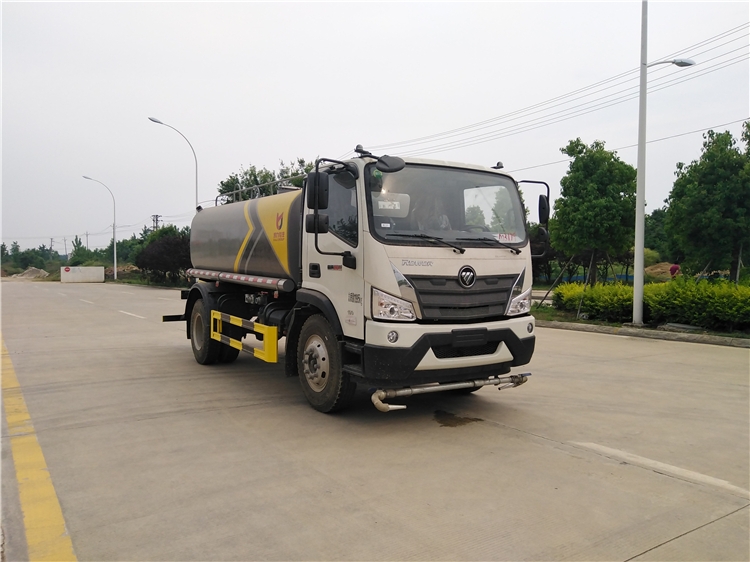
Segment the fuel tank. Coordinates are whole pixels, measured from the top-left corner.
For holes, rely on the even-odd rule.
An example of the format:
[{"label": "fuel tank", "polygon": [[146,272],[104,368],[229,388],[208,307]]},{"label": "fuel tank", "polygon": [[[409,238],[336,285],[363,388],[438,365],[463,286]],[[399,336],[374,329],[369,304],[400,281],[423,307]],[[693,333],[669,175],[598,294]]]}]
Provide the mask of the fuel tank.
[{"label": "fuel tank", "polygon": [[204,209],[195,215],[191,227],[190,251],[193,267],[217,271],[291,279],[299,286],[301,277],[302,192],[298,190]]}]

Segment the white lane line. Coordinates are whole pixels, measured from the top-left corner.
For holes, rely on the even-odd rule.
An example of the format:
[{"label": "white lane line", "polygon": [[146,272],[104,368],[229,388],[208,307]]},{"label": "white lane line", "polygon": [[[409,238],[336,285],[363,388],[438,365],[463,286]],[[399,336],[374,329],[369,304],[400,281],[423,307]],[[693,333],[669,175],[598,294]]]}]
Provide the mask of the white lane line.
[{"label": "white lane line", "polygon": [[121,310],[118,311],[120,312],[127,315],[142,319],[145,319],[146,317],[141,316],[131,313]]},{"label": "white lane line", "polygon": [[83,299],[79,299],[80,301],[90,304],[95,304],[94,302]]},{"label": "white lane line", "polygon": [[168,301],[173,302],[176,300],[172,298],[156,297],[160,300],[164,300]]},{"label": "white lane line", "polygon": [[67,294],[58,292],[59,295],[63,296],[67,296]]},{"label": "white lane line", "polygon": [[717,487],[738,495],[746,499],[750,499],[750,491],[733,485],[726,481],[671,465],[615,449],[593,443],[573,442],[570,444],[591,450],[607,457],[623,461],[644,468],[650,469],[656,472],[673,476],[688,481]]},{"label": "white lane line", "polygon": [[120,291],[122,294],[131,295],[131,296],[135,294],[133,293],[128,292]]}]

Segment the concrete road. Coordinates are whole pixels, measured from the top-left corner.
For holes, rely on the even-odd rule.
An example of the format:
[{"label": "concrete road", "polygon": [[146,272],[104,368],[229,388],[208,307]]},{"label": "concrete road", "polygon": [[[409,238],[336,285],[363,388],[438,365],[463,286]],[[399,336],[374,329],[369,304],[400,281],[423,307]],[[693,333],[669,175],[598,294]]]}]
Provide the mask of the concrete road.
[{"label": "concrete road", "polygon": [[[203,367],[195,363],[181,323],[161,324],[162,314],[181,314],[183,304],[177,291],[122,285],[78,285],[43,282],[2,282],[3,337],[12,367],[4,362],[3,384],[14,369],[77,558],[83,560],[742,560],[750,559],[749,350],[539,328],[529,383],[513,390],[483,389],[471,396],[425,395],[405,400],[408,410],[384,414],[374,410],[365,391],[358,391],[354,408],[336,415],[322,415],[307,406],[296,378],[285,378],[281,365],[267,365],[243,353],[233,365]],[[3,422],[3,524],[7,560],[23,560],[39,538],[22,520],[19,494],[27,468],[12,461],[8,432],[9,392],[5,392]]]}]

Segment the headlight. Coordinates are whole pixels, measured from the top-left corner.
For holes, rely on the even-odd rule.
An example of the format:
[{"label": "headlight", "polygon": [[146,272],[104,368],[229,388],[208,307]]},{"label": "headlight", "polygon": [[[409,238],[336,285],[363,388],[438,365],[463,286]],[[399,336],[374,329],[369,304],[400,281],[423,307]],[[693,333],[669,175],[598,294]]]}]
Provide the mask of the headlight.
[{"label": "headlight", "polygon": [[531,309],[531,288],[525,292],[511,300],[507,310],[507,316],[513,316],[528,313]]},{"label": "headlight", "polygon": [[514,316],[524,314],[529,312],[531,308],[531,288],[528,290],[522,293],[522,289],[525,276],[525,268],[518,277],[511,291],[511,298],[506,311],[506,316]]},{"label": "headlight", "polygon": [[388,294],[377,289],[372,288],[372,315],[374,319],[378,319],[396,321],[411,321],[415,320],[416,316],[414,309],[411,303]]}]

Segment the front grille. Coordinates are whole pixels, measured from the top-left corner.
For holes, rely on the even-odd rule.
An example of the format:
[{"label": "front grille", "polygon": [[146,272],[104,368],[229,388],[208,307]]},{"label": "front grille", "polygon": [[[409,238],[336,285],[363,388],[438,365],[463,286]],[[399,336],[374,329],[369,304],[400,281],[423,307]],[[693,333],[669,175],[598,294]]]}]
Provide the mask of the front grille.
[{"label": "front grille", "polygon": [[460,357],[467,357],[483,355],[490,355],[496,352],[499,344],[499,342],[495,341],[483,345],[464,347],[454,347],[451,345],[447,345],[433,346],[432,349],[435,355],[439,359],[444,359]]},{"label": "front grille", "polygon": [[458,277],[439,277],[407,276],[408,280],[415,289],[423,314],[423,319],[448,321],[461,320],[474,320],[495,317],[504,315],[513,285],[518,275],[479,276],[472,288],[465,288],[459,284]]}]

